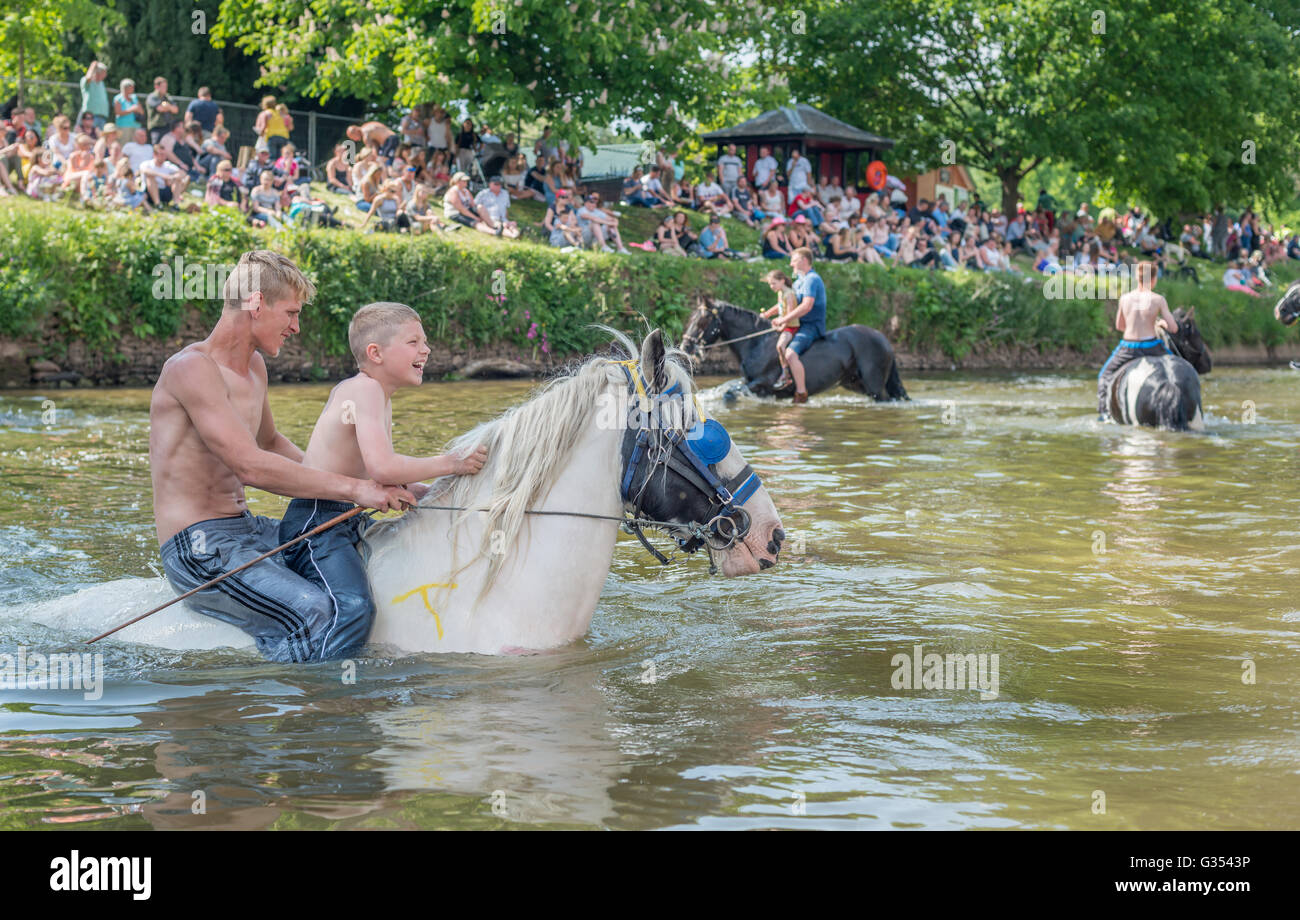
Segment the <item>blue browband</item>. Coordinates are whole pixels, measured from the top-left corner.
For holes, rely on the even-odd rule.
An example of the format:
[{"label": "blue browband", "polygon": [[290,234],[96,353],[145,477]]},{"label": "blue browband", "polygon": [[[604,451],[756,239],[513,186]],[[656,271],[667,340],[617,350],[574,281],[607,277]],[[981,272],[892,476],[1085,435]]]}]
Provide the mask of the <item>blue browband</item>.
[{"label": "blue browband", "polygon": [[[721,505],[720,517],[731,518],[735,534],[742,538],[741,526],[734,520],[737,515],[744,517],[743,530],[748,530],[748,516],[737,507],[744,505],[762,483],[748,463],[736,476],[725,482],[713,470],[731,451],[731,439],[724,426],[715,420],[705,418],[697,400],[696,405],[700,418],[684,435],[679,429],[670,427],[664,431],[664,438],[668,443],[667,459],[661,461],[682,475],[707,494],[713,494],[715,505]],[[637,473],[648,452],[652,424],[642,424],[639,428],[621,485],[621,497],[628,502],[634,502],[631,492]],[[649,401],[649,390],[637,361],[619,362],[637,395],[643,399],[643,410]],[[659,395],[659,400],[679,394],[680,386],[675,383]],[[687,468],[673,460],[672,454],[677,447],[691,467]],[[717,534],[716,518],[710,530]]]}]

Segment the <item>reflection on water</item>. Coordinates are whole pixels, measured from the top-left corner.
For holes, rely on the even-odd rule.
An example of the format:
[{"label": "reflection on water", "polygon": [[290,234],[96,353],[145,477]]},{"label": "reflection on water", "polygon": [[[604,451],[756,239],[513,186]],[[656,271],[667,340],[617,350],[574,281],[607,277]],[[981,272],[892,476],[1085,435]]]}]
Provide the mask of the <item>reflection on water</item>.
[{"label": "reflection on water", "polygon": [[[1097,426],[1091,415],[1089,374],[939,375],[907,379],[911,404],[875,407],[846,392],[815,397],[807,408],[750,400],[727,403],[716,385],[703,396],[765,480],[790,535],[780,568],[739,581],[708,577],[702,559],[659,568],[629,538],[621,544],[589,637],[551,654],[500,660],[471,656],[369,657],[344,666],[274,667],[232,651],[181,652],[105,643],[106,688],[101,700],[49,689],[0,689],[0,827],[683,827],[1054,827],[1073,828],[1292,827],[1300,820],[1294,777],[1300,766],[1300,604],[1293,600],[1300,493],[1292,466],[1300,440],[1300,374],[1228,368],[1204,381],[1209,433],[1185,435]],[[89,628],[150,605],[159,593],[147,463],[146,390],[0,394],[0,653],[75,651]],[[524,383],[431,384],[394,400],[395,439],[408,452],[426,451],[522,398]],[[937,655],[998,654],[1001,680],[996,700],[963,690],[897,690],[891,684],[891,657],[920,645]],[[329,387],[281,387],[271,399],[281,429],[302,444]],[[253,511],[279,514],[284,500],[253,492]],[[1095,790],[1106,793],[1107,814],[1092,814]]]}]

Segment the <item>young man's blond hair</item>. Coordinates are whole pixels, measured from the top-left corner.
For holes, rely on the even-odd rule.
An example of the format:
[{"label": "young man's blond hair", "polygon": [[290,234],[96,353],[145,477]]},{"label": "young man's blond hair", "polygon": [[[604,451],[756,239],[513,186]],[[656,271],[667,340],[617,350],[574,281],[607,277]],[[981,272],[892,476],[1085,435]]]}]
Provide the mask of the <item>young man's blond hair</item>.
[{"label": "young man's blond hair", "polygon": [[367,362],[366,348],[371,343],[387,346],[402,325],[412,320],[420,321],[419,315],[407,305],[394,302],[375,302],[360,308],[350,322],[348,333],[349,348],[359,367],[363,367]]},{"label": "young man's blond hair", "polygon": [[311,301],[316,291],[315,286],[289,258],[269,250],[253,250],[244,253],[235,267],[226,279],[223,289],[224,311],[242,310],[246,301],[253,293],[261,292],[264,300],[268,304],[290,297],[296,297],[304,304]]}]

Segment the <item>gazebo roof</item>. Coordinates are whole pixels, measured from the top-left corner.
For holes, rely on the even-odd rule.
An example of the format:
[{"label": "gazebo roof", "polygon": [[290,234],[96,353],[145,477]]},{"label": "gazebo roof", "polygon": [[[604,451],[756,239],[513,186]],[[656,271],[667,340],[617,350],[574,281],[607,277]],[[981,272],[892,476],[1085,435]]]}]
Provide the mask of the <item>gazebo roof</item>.
[{"label": "gazebo roof", "polygon": [[800,103],[790,107],[783,107],[765,112],[738,125],[705,134],[702,139],[711,143],[737,143],[801,139],[812,146],[848,149],[888,149],[895,145],[895,141],[851,126],[808,105]]}]

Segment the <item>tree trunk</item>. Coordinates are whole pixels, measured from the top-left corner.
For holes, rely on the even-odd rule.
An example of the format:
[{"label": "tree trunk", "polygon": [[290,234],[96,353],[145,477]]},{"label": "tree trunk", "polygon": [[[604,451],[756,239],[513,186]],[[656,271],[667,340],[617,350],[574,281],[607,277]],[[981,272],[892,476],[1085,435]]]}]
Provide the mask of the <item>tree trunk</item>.
[{"label": "tree trunk", "polygon": [[20,43],[18,49],[17,99],[17,107],[15,111],[21,111],[24,106],[24,46]]},{"label": "tree trunk", "polygon": [[1016,213],[1019,200],[1019,185],[1022,178],[1015,169],[1009,169],[997,172],[1002,186],[1002,199],[1001,208],[1003,213],[1010,220]]}]

